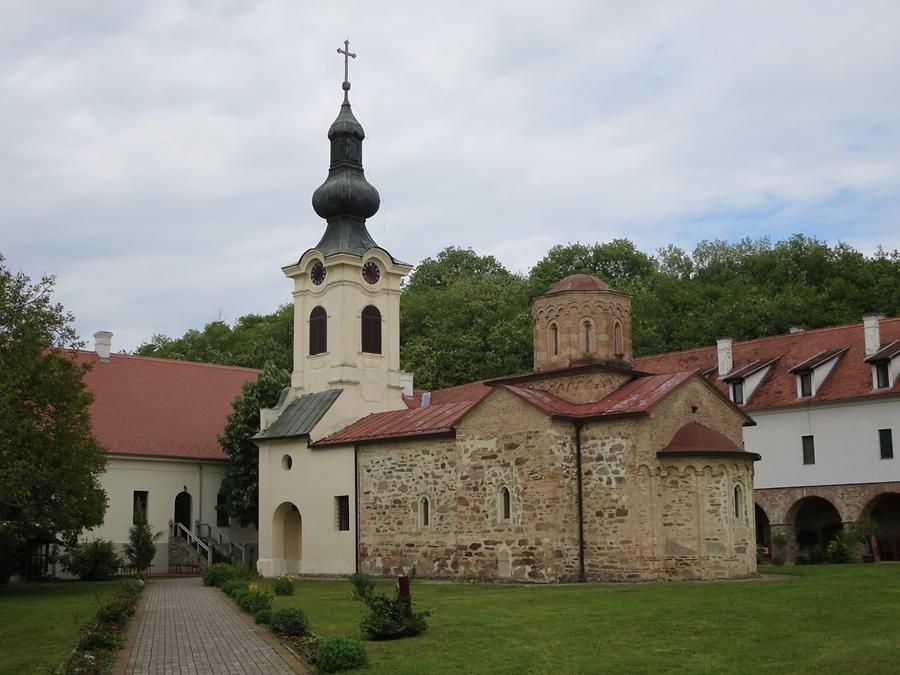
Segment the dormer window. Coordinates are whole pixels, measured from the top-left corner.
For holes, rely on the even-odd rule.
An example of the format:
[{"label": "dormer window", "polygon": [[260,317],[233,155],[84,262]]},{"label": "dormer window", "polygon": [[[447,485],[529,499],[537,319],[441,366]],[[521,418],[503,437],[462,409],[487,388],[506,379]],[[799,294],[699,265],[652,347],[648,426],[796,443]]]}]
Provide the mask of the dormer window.
[{"label": "dormer window", "polygon": [[[780,356],[765,361],[758,359],[738,368],[722,380],[729,385],[730,399],[737,405],[746,405],[753,395],[755,391],[766,378]],[[712,369],[713,374],[717,369]]]},{"label": "dormer window", "polygon": [[742,405],[744,402],[744,383],[742,379],[737,381],[733,382],[731,386],[732,390],[732,399],[735,404]]},{"label": "dormer window", "polygon": [[803,398],[811,397],[813,393],[812,371],[808,371],[799,374],[800,397]]},{"label": "dormer window", "polygon": [[889,362],[885,360],[877,362],[874,367],[875,369],[876,388],[880,389],[885,388],[890,388],[891,384],[890,383]]},{"label": "dormer window", "polygon": [[811,398],[817,396],[824,385],[829,375],[842,356],[848,351],[847,347],[823,351],[818,353],[788,370],[797,377],[797,398]]}]

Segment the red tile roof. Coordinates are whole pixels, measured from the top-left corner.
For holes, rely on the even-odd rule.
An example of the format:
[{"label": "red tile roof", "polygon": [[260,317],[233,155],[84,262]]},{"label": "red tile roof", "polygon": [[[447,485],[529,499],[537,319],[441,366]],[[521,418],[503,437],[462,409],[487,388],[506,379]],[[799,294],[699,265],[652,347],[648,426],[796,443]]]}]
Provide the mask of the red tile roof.
[{"label": "red tile roof", "polygon": [[753,454],[746,453],[729,439],[717,431],[698,423],[692,422],[684,425],[676,432],[671,440],[658,454],[685,454],[708,453],[732,453]]},{"label": "red tile roof", "polygon": [[578,273],[564,278],[557,282],[546,294],[550,294],[568,291],[576,291],[613,290],[607,283],[596,277],[582,273]]},{"label": "red tile roof", "polygon": [[501,385],[507,390],[534,405],[549,415],[574,418],[583,418],[638,414],[648,411],[655,404],[696,374],[690,372],[658,375],[634,379],[615,390],[599,401],[588,403],[572,403],[546,391],[511,385]]},{"label": "red tile roof", "polygon": [[[444,389],[431,391],[431,405],[441,405],[449,403],[468,402],[478,402],[490,393],[491,388],[482,380]],[[408,408],[417,408],[421,406],[421,400],[425,390],[416,389],[412,398],[403,398]]]},{"label": "red tile roof", "polygon": [[[737,342],[733,342],[733,357],[735,370],[757,360],[765,361],[781,357],[744,407],[749,410],[806,404],[812,401],[832,401],[900,393],[900,380],[891,389],[873,389],[872,366],[865,362],[865,342],[862,322],[858,323]],[[660,373],[690,370],[701,371],[715,367],[717,362],[717,350],[715,346],[636,358],[634,366],[641,370]],[[848,348],[812,398],[797,399],[796,375],[789,372],[790,368],[824,352]],[[900,317],[880,320],[880,344],[886,345],[900,338]],[[714,369],[708,379],[723,394],[727,393],[727,384],[720,381]]]},{"label": "red tile roof", "polygon": [[227,415],[231,412],[233,399],[240,394],[243,383],[257,378],[259,370],[137,356],[112,354],[108,363],[102,363],[93,351],[80,351],[76,353],[77,361],[91,363],[93,367],[85,376],[84,381],[96,397],[91,409],[92,428],[95,436],[109,452],[132,455],[147,455],[183,458],[228,459],[218,445],[217,439],[224,429]]},{"label": "red tile roof", "polygon": [[315,443],[316,446],[343,444],[409,437],[433,435],[452,432],[455,425],[477,402],[464,401],[409,409],[370,414],[338,432]]}]

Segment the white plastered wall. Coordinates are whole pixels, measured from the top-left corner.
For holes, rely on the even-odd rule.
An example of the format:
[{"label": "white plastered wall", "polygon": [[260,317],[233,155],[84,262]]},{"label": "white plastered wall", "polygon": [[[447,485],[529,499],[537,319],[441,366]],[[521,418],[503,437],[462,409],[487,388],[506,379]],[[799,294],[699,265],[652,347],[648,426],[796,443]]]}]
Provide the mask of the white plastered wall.
[{"label": "white plastered wall", "polygon": [[[133,500],[135,491],[148,491],[148,521],[154,532],[162,530],[163,534],[157,543],[157,553],[150,572],[157,573],[168,571],[168,540],[169,522],[174,516],[175,497],[186,488],[191,497],[191,523],[199,521],[216,526],[215,506],[226,466],[226,461],[164,458],[124,455],[110,455],[107,470],[100,481],[109,498],[103,525],[83,533],[82,540],[100,538],[112,541],[120,550],[128,540],[129,530],[133,523]],[[215,528],[231,540],[240,543],[255,543],[257,539],[256,528],[232,526]]]},{"label": "white plastered wall", "polygon": [[[900,398],[879,397],[831,404],[807,405],[778,410],[751,411],[757,426],[744,428],[745,449],[760,454],[763,459],[756,464],[756,489],[763,488],[870,483],[900,480],[900,455],[896,451],[900,434]],[[893,429],[895,459],[881,459],[878,429]],[[815,464],[804,465],[801,439],[805,434],[814,436]]]},{"label": "white plastered wall", "polygon": [[[306,439],[302,439],[274,440],[261,443],[259,468],[260,482],[260,556],[258,567],[261,574],[268,577],[284,574],[351,574],[356,568],[355,477],[354,449],[352,445],[312,449],[308,447]],[[274,555],[282,549],[279,543],[286,534],[272,523],[278,507],[285,502],[293,504],[300,513],[301,541],[299,566],[294,566],[288,559]],[[335,496],[349,496],[350,530],[338,530],[335,506]],[[291,457],[290,468],[286,468],[285,457]]]}]

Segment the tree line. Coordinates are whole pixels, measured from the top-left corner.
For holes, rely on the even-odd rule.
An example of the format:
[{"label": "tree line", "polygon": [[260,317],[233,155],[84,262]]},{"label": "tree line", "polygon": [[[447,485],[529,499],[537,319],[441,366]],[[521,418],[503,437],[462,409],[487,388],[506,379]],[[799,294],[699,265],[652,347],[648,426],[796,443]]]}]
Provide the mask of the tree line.
[{"label": "tree line", "polygon": [[[528,370],[533,363],[529,299],[547,291],[556,281],[576,271],[576,258],[582,262],[581,271],[598,276],[615,288],[633,295],[633,343],[636,356],[710,345],[723,335],[741,340],[786,332],[793,324],[812,328],[856,322],[867,312],[900,314],[900,252],[879,250],[868,256],[843,243],[831,244],[798,234],[775,244],[769,238],[702,241],[690,252],[669,244],[650,255],[639,250],[627,238],[592,244],[577,243],[553,247],[526,275],[509,271],[492,255],[480,255],[470,249],[449,247],[421,262],[410,275],[401,294],[401,367],[415,373],[416,386],[430,390]],[[192,329],[177,339],[157,334],[136,350],[139,354],[261,368],[269,360],[279,369],[292,370],[293,307],[287,303],[270,315],[243,315],[232,326],[223,321],[211,321],[202,330]]]}]

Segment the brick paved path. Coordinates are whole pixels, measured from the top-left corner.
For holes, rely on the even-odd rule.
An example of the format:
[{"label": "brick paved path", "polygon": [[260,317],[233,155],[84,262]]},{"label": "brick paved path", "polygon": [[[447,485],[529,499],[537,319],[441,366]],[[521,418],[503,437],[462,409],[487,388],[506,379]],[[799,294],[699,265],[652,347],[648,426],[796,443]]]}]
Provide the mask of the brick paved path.
[{"label": "brick paved path", "polygon": [[291,674],[295,672],[236,612],[218,590],[203,586],[199,578],[154,581],[148,585],[143,614],[127,664],[125,673],[139,675],[185,674],[196,675],[234,673],[243,674]]}]

